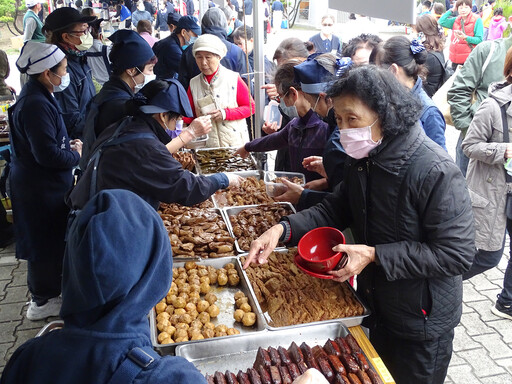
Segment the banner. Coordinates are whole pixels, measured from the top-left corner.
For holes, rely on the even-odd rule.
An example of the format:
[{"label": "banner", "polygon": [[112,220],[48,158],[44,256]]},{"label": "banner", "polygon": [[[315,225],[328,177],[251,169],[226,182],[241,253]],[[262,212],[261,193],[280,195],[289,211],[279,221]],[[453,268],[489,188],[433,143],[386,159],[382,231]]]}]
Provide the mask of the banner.
[{"label": "banner", "polygon": [[352,13],[405,23],[414,24],[416,19],[416,10],[417,2],[414,0],[329,0],[329,8]]}]

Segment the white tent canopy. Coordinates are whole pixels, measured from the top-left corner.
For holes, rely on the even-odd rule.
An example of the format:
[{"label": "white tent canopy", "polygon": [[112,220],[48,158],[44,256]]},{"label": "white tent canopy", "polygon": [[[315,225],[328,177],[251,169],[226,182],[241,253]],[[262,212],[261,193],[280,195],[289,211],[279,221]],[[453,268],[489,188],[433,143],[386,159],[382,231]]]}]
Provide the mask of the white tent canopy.
[{"label": "white tent canopy", "polygon": [[415,24],[417,0],[329,0],[329,7],[333,9],[375,17],[404,23]]}]

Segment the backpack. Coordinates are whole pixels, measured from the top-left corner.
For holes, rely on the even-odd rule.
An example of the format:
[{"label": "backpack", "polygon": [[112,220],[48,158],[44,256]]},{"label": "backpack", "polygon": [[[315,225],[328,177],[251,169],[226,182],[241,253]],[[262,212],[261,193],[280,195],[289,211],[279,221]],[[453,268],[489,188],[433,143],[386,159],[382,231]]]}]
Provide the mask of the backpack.
[{"label": "backpack", "polygon": [[444,58],[440,52],[432,51],[433,56],[438,60],[441,65],[443,69],[443,73],[439,87],[441,87],[454,73],[454,71],[449,63],[449,61],[444,62]]}]

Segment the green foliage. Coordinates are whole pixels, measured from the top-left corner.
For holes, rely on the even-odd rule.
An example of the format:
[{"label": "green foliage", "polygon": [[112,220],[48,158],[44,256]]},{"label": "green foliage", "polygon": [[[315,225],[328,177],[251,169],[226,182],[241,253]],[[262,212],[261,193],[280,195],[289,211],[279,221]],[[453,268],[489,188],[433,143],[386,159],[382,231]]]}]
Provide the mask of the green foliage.
[{"label": "green foliage", "polygon": [[13,21],[15,12],[15,2],[12,0],[0,0],[0,22],[8,22]]},{"label": "green foliage", "polygon": [[497,0],[494,9],[499,8],[503,8],[503,16],[508,20],[509,17],[512,16],[512,1],[510,0]]}]

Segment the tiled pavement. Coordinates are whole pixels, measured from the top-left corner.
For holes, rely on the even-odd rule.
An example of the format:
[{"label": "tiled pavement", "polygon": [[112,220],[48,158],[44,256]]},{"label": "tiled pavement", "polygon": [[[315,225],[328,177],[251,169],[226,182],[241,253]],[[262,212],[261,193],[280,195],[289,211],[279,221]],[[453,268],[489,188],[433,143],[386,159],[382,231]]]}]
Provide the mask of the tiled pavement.
[{"label": "tiled pavement", "polygon": [[[504,271],[508,259],[504,256],[499,266],[464,283],[464,303],[462,321],[455,331],[454,350],[446,383],[463,384],[482,383],[489,384],[512,383],[512,320],[501,319],[492,314],[490,310],[503,282]],[[48,321],[31,322],[25,318],[28,296],[26,284],[26,263],[15,259],[13,246],[0,250],[0,373],[7,361],[18,346],[35,335]]]}]

